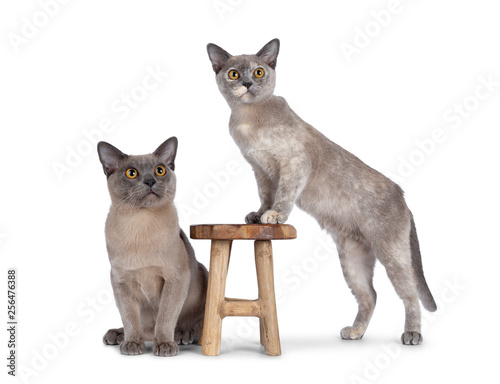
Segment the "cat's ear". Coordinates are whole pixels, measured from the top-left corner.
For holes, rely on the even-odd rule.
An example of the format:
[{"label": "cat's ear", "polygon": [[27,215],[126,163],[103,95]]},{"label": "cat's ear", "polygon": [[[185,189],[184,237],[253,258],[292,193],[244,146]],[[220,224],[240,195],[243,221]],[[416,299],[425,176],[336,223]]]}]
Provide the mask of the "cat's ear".
[{"label": "cat's ear", "polygon": [[175,163],[174,163],[176,155],[178,145],[178,141],[176,137],[171,137],[163,143],[155,150],[153,154],[159,157],[171,170],[175,170]]},{"label": "cat's ear", "polygon": [[275,69],[277,62],[277,58],[279,51],[280,44],[279,39],[276,38],[267,43],[256,55],[257,56],[264,60],[271,68]]},{"label": "cat's ear", "polygon": [[228,52],[216,45],[211,43],[207,44],[207,51],[210,59],[212,63],[212,67],[216,74],[223,68],[227,61],[231,56]]},{"label": "cat's ear", "polygon": [[128,156],[123,153],[115,147],[110,144],[102,141],[98,143],[97,148],[100,161],[102,163],[104,171],[107,177],[114,173],[118,168],[121,162],[128,157]]}]

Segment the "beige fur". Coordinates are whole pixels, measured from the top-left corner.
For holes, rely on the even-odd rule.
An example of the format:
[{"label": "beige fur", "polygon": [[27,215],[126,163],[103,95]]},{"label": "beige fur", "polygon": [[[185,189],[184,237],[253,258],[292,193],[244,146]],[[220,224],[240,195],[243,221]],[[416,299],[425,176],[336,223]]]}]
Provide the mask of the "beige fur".
[{"label": "beige fur", "polygon": [[[195,258],[193,249],[178,223],[178,216],[172,200],[175,189],[175,176],[172,169],[167,170],[167,175],[155,178],[153,170],[157,164],[167,165],[169,161],[158,149],[153,155],[120,157],[107,143],[99,143],[99,154],[105,168],[113,165],[111,158],[118,159],[112,172],[107,172],[112,205],[106,223],[106,241],[111,268],[111,280],[117,305],[123,321],[123,328],[109,330],[104,337],[105,344],[119,344],[123,354],[132,355],[144,353],[145,341],[153,341],[153,350],[156,355],[171,356],[178,353],[177,344],[191,343],[199,334],[203,317],[207,282],[207,271]],[[140,180],[128,180],[123,173],[131,167],[138,170]],[[128,186],[138,194],[133,198],[121,197]],[[152,190],[156,195],[147,193]]]},{"label": "beige fur", "polygon": [[[358,158],[331,141],[297,115],[283,98],[273,94],[276,80],[275,69],[280,42],[276,39],[268,43],[255,55],[232,56],[214,43],[207,46],[219,89],[231,108],[229,131],[244,157],[251,165],[255,173],[261,204],[260,209],[245,216],[246,223],[284,223],[295,205],[312,215],[331,235],[337,245],[344,276],[358,302],[358,313],[353,324],[340,330],[343,339],[360,339],[365,332],[375,307],[376,294],[372,284],[373,270],[376,258],[383,264],[398,294],[404,302],[406,315],[405,331],[402,337],[403,344],[417,344],[421,342],[419,296],[426,308],[432,311],[436,310],[436,305],[425,281],[413,217],[405,202],[401,188],[393,182],[364,163]],[[238,79],[230,79],[228,71],[240,73]],[[249,90],[243,98],[240,94],[241,84]],[[264,71],[265,75],[258,78],[254,75],[256,69]]]}]

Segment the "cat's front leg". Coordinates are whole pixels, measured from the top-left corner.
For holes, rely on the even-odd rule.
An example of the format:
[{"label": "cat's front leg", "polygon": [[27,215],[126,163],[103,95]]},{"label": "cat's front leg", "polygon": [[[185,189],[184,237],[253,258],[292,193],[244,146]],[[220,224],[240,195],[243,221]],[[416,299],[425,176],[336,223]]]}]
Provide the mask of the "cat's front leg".
[{"label": "cat's front leg", "polygon": [[182,307],[187,296],[189,285],[189,279],[184,281],[178,280],[174,282],[170,281],[166,281],[162,290],[159,308],[155,327],[154,336],[153,353],[158,356],[174,356],[178,354],[179,350],[178,346],[174,339],[175,329]]},{"label": "cat's front leg", "polygon": [[277,183],[270,178],[268,176],[262,169],[260,166],[251,161],[249,161],[252,165],[257,183],[259,196],[261,202],[261,206],[258,211],[247,214],[244,221],[248,224],[257,223],[261,223],[261,217],[266,211],[270,210],[274,202],[274,197],[276,190],[276,185]]},{"label": "cat's front leg", "polygon": [[139,355],[145,352],[145,346],[141,323],[140,320],[140,305],[131,293],[129,287],[124,283],[118,283],[112,278],[112,285],[115,293],[116,301],[123,323],[123,327],[124,337],[120,344],[120,350],[122,354],[129,355]]},{"label": "cat's front leg", "polygon": [[285,223],[294,206],[296,200],[305,186],[310,172],[310,167],[306,164],[308,163],[298,156],[281,165],[278,185],[275,193],[274,202],[269,210],[265,211],[261,217],[261,223],[268,224],[280,224]]}]

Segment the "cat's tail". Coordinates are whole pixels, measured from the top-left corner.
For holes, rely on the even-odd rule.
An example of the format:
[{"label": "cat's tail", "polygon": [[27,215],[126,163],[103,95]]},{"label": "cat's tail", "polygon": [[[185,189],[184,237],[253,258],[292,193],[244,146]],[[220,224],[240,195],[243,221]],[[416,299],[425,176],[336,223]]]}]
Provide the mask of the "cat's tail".
[{"label": "cat's tail", "polygon": [[414,221],[412,216],[411,218],[410,242],[411,252],[412,266],[415,272],[417,280],[417,288],[419,297],[423,304],[424,308],[431,312],[437,311],[437,306],[435,301],[426,282],[423,271],[420,249]]}]

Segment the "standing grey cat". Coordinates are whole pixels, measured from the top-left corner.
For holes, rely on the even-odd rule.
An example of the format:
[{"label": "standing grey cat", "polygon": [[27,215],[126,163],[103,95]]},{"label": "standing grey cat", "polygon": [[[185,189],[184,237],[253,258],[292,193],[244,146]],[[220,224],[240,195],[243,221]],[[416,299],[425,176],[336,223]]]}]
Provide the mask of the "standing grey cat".
[{"label": "standing grey cat", "polygon": [[208,44],[207,48],[219,89],[232,110],[229,125],[230,133],[247,161],[251,164],[256,177],[261,205],[257,212],[250,212],[245,219],[247,223],[284,223],[295,204],[316,218],[320,225],[330,233],[337,245],[344,276],[358,303],[359,309],[353,324],[340,330],[342,339],[361,339],[368,325],[376,303],[376,294],[372,282],[375,259],[379,260],[385,267],[388,275],[405,306],[406,319],[402,340],[403,344],[415,345],[422,341],[419,296],[426,310],[435,311],[436,305],[424,278],[418,241],[412,215],[406,204],[400,187],[330,140],[295,114],[283,97],[273,95],[276,78],[275,70],[279,48],[279,39],[273,39],[256,54],[233,56],[215,44]]},{"label": "standing grey cat", "polygon": [[176,189],[176,178],[174,172],[174,164],[177,148],[177,139],[172,137],[159,146],[151,155],[129,156],[104,141],[98,144],[98,153],[106,175],[112,203],[106,223],[106,241],[111,267],[111,281],[116,301],[123,323],[123,328],[109,330],[103,338],[105,344],[120,344],[121,353],[128,355],[142,354],[145,349],[144,341],[153,341],[153,352],[159,356],[172,356],[178,353],[178,344],[190,344],[199,334],[204,314],[207,282],[207,269],[196,261],[193,249],[184,233],[179,226],[177,212],[173,202]]}]

